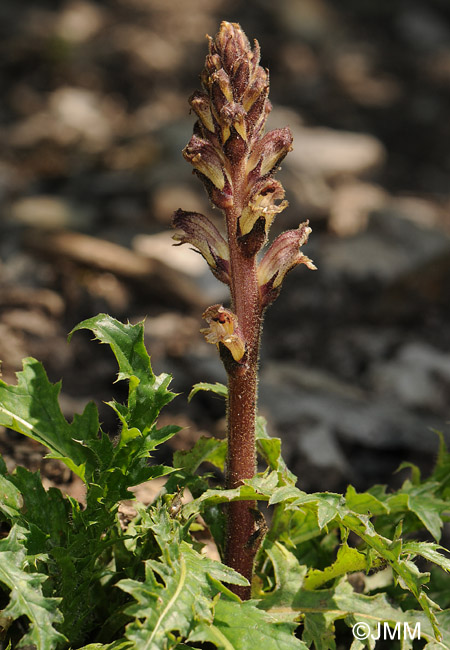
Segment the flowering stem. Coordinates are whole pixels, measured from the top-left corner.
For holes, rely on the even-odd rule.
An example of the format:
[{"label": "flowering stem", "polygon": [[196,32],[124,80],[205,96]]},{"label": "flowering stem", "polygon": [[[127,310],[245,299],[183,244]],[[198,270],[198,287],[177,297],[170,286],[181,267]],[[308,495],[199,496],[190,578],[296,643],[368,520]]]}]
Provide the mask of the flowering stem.
[{"label": "flowering stem", "polygon": [[[189,101],[198,118],[194,128],[194,134],[182,153],[204,184],[211,201],[225,216],[227,241],[207,217],[198,213],[176,210],[172,223],[177,230],[173,238],[180,244],[190,243],[202,254],[216,278],[230,287],[231,310],[219,305],[210,306],[203,315],[209,326],[202,330],[208,342],[217,345],[228,376],[228,453],[226,487],[232,490],[255,476],[256,468],[255,426],[256,422],[257,372],[262,316],[266,307],[277,298],[285,274],[300,263],[315,268],[311,261],[298,250],[307,241],[310,230],[307,223],[278,237],[258,262],[257,254],[265,246],[272,220],[287,206],[282,185],[272,178],[286,154],[291,150],[292,136],[288,127],[264,133],[266,117],[270,112],[268,71],[259,66],[259,45],[255,40],[253,48],[238,24],[223,22],[215,39],[209,38],[209,51],[201,77],[203,90],[195,92]],[[254,560],[262,535],[255,501],[233,501],[229,504],[225,554],[226,563],[246,577],[251,585]],[[251,588],[231,585],[231,589],[243,599],[251,598]]]},{"label": "flowering stem", "polygon": [[[232,489],[242,484],[242,480],[253,478],[256,470],[256,457],[255,434],[257,389],[257,368],[261,327],[261,313],[255,255],[246,255],[236,236],[238,221],[244,207],[242,203],[246,179],[239,166],[232,172],[232,182],[235,200],[233,207],[225,211],[230,255],[230,288],[232,300],[232,308],[240,325],[241,335],[246,345],[245,363],[225,363],[228,374],[228,411],[227,415],[228,445],[226,488]],[[251,584],[254,560],[257,548],[250,543],[255,530],[254,501],[238,501],[229,503],[227,526],[225,562],[246,577]],[[251,587],[233,586],[233,590],[243,599],[250,599]]]}]

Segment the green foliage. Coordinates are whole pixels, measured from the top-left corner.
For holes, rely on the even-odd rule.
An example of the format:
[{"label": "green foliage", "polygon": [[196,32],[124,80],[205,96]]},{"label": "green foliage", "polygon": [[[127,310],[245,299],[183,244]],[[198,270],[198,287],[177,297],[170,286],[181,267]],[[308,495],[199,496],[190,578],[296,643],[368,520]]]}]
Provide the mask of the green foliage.
[{"label": "green foliage", "polygon": [[[395,493],[380,485],[360,494],[350,485],[344,495],[324,492],[308,494],[296,487],[296,479],[283,462],[280,440],[269,436],[263,418],[257,420],[257,449],[266,470],[233,491],[217,487],[217,479],[226,462],[226,441],[203,436],[190,450],[175,452],[172,467],[152,464],[151,457],[157,447],[179,431],[176,426],[157,427],[159,411],[175,396],[169,389],[170,375],[154,376],[143,340],[143,325],[122,324],[104,314],[76,326],[93,332],[97,340],[110,346],[119,366],[118,380],[128,381],[127,403],[110,402],[121,425],[116,443],[100,428],[96,406],[89,403],[82,414],[67,422],[57,402],[61,384],[51,385],[40,363],[26,358],[16,386],[0,382],[0,424],[41,442],[83,480],[87,488],[84,506],[53,488],[45,490],[38,474],[19,467],[10,475],[0,457],[0,522],[5,534],[0,543],[0,649],[27,647],[39,650],[193,650],[202,646],[226,650],[293,649],[334,650],[339,646],[358,650],[375,648],[378,626],[386,624],[393,633],[403,624],[420,627],[422,647],[431,650],[450,650],[450,557],[439,543],[444,523],[450,521],[450,456],[441,437],[436,467],[431,476],[423,480],[417,467],[406,466],[412,474]],[[234,499],[264,502],[271,512],[269,530],[259,550],[251,600],[243,603],[226,586],[246,583],[239,574],[204,554],[196,532],[206,525],[220,552],[224,546],[224,504]],[[136,503],[136,517],[125,526],[119,525],[118,508],[121,500],[133,498],[128,488],[167,474],[165,489],[149,508]],[[196,384],[190,397],[202,389],[225,398],[227,388],[219,384]],[[361,640],[352,637],[351,628],[359,623],[367,626],[371,636]],[[402,639],[401,650],[415,649],[416,640]],[[183,504],[180,496],[187,487],[194,499]]]}]

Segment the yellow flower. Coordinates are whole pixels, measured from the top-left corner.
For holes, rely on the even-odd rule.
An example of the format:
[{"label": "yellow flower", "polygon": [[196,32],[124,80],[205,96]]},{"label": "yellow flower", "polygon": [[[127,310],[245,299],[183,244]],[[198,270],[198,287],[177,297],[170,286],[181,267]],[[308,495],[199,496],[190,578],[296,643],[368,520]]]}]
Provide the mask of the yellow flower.
[{"label": "yellow flower", "polygon": [[222,344],[228,348],[232,355],[235,361],[240,361],[245,353],[245,344],[239,333],[238,328],[237,319],[234,313],[220,305],[213,305],[204,312],[203,317],[207,322],[210,327],[200,330],[205,336],[207,342],[216,345]]}]

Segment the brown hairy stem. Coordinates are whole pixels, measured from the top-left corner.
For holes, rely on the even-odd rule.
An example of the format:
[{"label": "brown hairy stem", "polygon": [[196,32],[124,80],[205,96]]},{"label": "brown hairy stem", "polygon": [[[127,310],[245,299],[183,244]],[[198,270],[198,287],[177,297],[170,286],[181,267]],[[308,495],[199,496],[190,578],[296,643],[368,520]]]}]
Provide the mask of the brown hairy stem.
[{"label": "brown hairy stem", "polygon": [[[226,364],[228,375],[228,401],[227,424],[228,446],[226,488],[233,489],[241,485],[243,480],[253,478],[256,471],[256,456],[255,433],[257,390],[257,369],[261,324],[261,313],[255,256],[246,256],[236,237],[237,222],[243,207],[240,202],[235,200],[236,205],[226,212],[230,255],[232,309],[236,315],[246,347],[243,363],[232,363]],[[255,529],[255,513],[256,501],[236,501],[228,504],[228,513],[225,558],[226,564],[239,572],[251,582],[254,560],[257,549],[251,542]],[[235,197],[242,197],[245,184],[245,175],[238,166],[233,172],[233,186],[235,190]],[[251,597],[251,587],[232,586],[232,588],[243,600]]]}]

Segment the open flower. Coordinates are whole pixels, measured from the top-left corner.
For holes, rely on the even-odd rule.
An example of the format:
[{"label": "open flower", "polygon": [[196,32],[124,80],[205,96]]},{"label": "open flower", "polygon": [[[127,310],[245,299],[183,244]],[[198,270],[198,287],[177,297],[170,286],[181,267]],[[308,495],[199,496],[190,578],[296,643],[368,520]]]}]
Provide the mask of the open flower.
[{"label": "open flower", "polygon": [[178,230],[173,236],[173,239],[180,245],[184,243],[190,243],[205,259],[209,265],[214,275],[221,281],[227,284],[230,284],[229,268],[229,253],[228,244],[211,221],[202,214],[194,212],[187,212],[180,209],[173,214],[172,226]]},{"label": "open flower", "polygon": [[229,349],[235,361],[240,361],[245,353],[245,344],[240,334],[235,314],[221,305],[217,304],[210,307],[204,312],[203,317],[207,322],[210,327],[200,330],[205,336],[207,342],[213,344],[222,344]]},{"label": "open flower", "polygon": [[284,198],[284,190],[281,184],[274,179],[268,178],[257,183],[253,189],[247,205],[244,209],[239,220],[239,227],[241,236],[247,235],[253,228],[257,220],[263,216],[265,223],[265,233],[267,234],[272,223],[274,216],[278,213],[282,212],[288,204],[286,200],[276,205],[275,201]]},{"label": "open flower", "polygon": [[290,230],[283,233],[277,237],[265,254],[258,266],[257,274],[262,306],[265,307],[272,302],[278,295],[285,276],[291,269],[300,264],[305,264],[310,270],[317,270],[311,259],[301,253],[299,248],[307,242],[311,229],[308,225],[308,221],[301,224],[297,230]]}]

